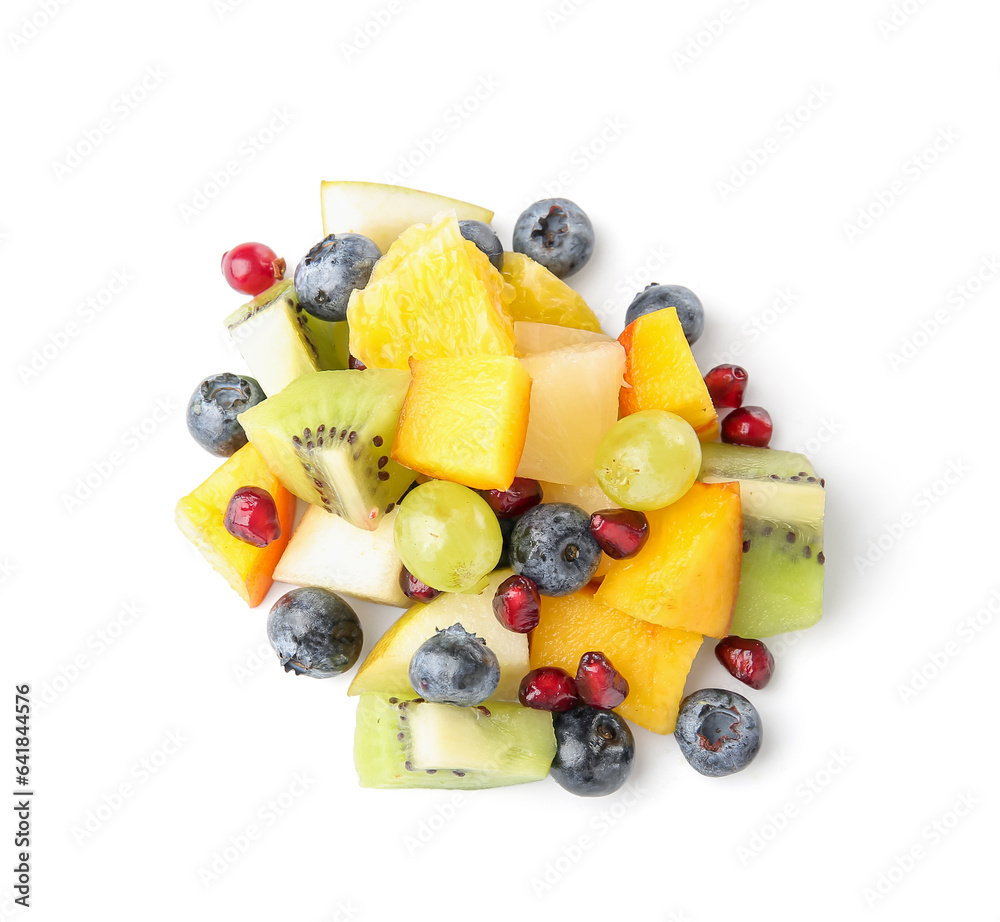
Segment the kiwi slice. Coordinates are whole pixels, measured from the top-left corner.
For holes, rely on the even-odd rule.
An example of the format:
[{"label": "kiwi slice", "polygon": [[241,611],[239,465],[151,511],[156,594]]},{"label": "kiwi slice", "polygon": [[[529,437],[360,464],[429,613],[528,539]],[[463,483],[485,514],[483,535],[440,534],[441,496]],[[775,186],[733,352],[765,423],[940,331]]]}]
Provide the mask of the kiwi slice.
[{"label": "kiwi slice", "polygon": [[225,323],[228,332],[266,394],[270,396],[277,393],[293,380],[303,374],[326,369],[344,369],[348,367],[348,330],[346,322],[330,322],[311,317],[299,304],[292,280],[284,280],[273,286],[226,318]]},{"label": "kiwi slice", "polygon": [[528,709],[516,704],[490,701],[476,709],[366,693],[359,698],[354,751],[355,763],[361,786],[372,788],[419,788],[478,789],[541,780],[547,775],[557,747],[550,713]]},{"label": "kiwi slice", "polygon": [[806,457],[797,453],[712,443],[702,445],[703,459],[698,479],[704,482],[740,481],[743,520],[743,551],[740,586],[730,632],[739,636],[757,638],[809,627],[821,618],[825,564],[824,543],[825,486]]},{"label": "kiwi slice", "polygon": [[410,379],[407,371],[385,369],[319,371],[297,377],[285,389],[238,416],[249,439],[284,486],[301,499],[339,515],[355,526],[375,531],[382,515],[392,508],[412,481],[414,473],[390,458],[397,422]]}]

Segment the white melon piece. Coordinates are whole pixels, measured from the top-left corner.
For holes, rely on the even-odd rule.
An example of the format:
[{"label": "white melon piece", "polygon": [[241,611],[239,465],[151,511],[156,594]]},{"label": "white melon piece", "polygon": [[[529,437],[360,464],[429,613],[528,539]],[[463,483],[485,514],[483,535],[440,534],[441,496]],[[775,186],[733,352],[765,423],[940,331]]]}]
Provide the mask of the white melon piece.
[{"label": "white melon piece", "polygon": [[348,691],[351,696],[369,692],[412,697],[416,694],[409,681],[409,663],[418,647],[438,631],[459,622],[466,631],[481,637],[496,655],[500,664],[501,678],[493,699],[504,701],[517,701],[521,678],[530,670],[527,635],[509,631],[499,623],[493,611],[492,602],[500,582],[512,574],[512,570],[502,570],[491,574],[487,586],[479,593],[445,593],[428,603],[414,605],[397,620],[376,644],[359,669]]},{"label": "white melon piece", "polygon": [[428,224],[439,212],[453,210],[459,220],[472,219],[489,224],[493,217],[493,212],[479,206],[443,196],[394,185],[363,182],[338,181],[321,183],[321,203],[323,218],[324,234],[355,233],[370,237],[384,254],[402,231],[415,224]]},{"label": "white melon piece", "polygon": [[522,357],[552,351],[573,345],[616,341],[611,337],[602,333],[530,321],[514,321],[515,356]]},{"label": "white melon piece", "polygon": [[517,475],[538,480],[582,486],[596,485],[594,461],[598,445],[606,432],[618,420],[618,396],[625,368],[625,351],[618,341],[613,341],[568,346],[554,351],[527,356],[520,359],[532,379],[528,428]]},{"label": "white melon piece", "polygon": [[301,586],[318,587],[387,605],[405,607],[410,603],[399,587],[399,576],[402,564],[395,548],[393,534],[395,510],[382,517],[375,531],[358,528],[341,517],[318,506],[310,506],[292,537],[274,572],[274,580]]}]

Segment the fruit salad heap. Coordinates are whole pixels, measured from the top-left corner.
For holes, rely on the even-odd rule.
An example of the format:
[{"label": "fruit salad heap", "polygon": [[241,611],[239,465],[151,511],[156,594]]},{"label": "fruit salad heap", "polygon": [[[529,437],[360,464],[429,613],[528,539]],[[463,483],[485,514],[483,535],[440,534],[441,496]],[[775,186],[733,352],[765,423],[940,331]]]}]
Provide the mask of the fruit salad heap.
[{"label": "fruit salad heap", "polygon": [[[618,340],[604,334],[593,311],[565,281],[592,256],[595,232],[585,212],[564,198],[535,202],[516,221],[512,251],[504,251],[485,208],[401,187],[333,181],[322,185],[324,238],[301,259],[291,280],[273,249],[252,242],[226,252],[222,269],[231,286],[254,298],[225,321],[253,375],[217,374],[198,384],[188,407],[189,431],[204,448],[229,460],[177,505],[177,524],[250,607],[258,606],[275,580],[299,586],[278,599],[267,620],[267,635],[286,671],[325,679],[353,668],[363,648],[363,627],[344,595],[406,609],[359,666],[347,693],[359,696],[354,758],[363,787],[479,788],[539,780],[550,774],[567,790],[590,797],[615,792],[628,778],[636,748],[630,722],[659,734],[673,734],[689,764],[706,776],[726,775],[746,767],[760,749],[761,719],[747,697],[718,687],[683,695],[686,676],[705,637],[717,640],[716,657],[731,675],[756,691],[767,684],[775,664],[761,638],[810,626],[822,616],[824,484],[804,455],[769,449],[772,421],[763,408],[743,405],[748,373],[730,364],[701,375],[690,347],[702,332],[705,311],[695,294],[682,286],[653,284],[635,295]],[[308,506],[295,531],[296,501]]]}]

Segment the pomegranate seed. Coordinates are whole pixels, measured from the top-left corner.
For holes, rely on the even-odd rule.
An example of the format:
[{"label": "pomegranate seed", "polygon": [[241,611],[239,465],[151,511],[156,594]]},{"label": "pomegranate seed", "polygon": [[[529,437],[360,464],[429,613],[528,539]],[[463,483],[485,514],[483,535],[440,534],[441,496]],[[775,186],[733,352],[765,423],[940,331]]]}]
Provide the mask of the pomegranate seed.
[{"label": "pomegranate seed", "polygon": [[224,253],[222,259],[222,270],[228,284],[236,290],[247,295],[256,296],[284,277],[285,261],[279,258],[271,248],[259,243],[243,243]]},{"label": "pomegranate seed", "polygon": [[500,583],[493,600],[493,611],[498,621],[508,630],[518,633],[528,633],[538,625],[540,614],[540,594],[534,581],[527,577],[515,574]]},{"label": "pomegranate seed", "polygon": [[354,356],[349,354],[348,368],[354,370],[364,370],[368,367]]},{"label": "pomegranate seed", "polygon": [[643,512],[624,509],[609,509],[592,513],[590,520],[590,531],[604,553],[613,559],[617,560],[630,558],[639,552],[648,538],[648,521]]},{"label": "pomegranate seed", "polygon": [[715,649],[715,654],[718,660],[735,678],[754,689],[762,689],[767,685],[773,675],[774,665],[773,657],[765,644],[759,640],[742,638],[736,635],[731,635],[719,641]]},{"label": "pomegranate seed", "polygon": [[548,666],[532,670],[521,681],[518,695],[521,705],[534,709],[558,712],[567,711],[576,705],[579,700],[575,679],[561,668]]},{"label": "pomegranate seed", "polygon": [[739,408],[742,404],[744,392],[747,386],[748,376],[746,370],[739,366],[730,364],[724,364],[712,368],[705,376],[705,382],[709,391],[713,404],[717,408]]},{"label": "pomegranate seed", "polygon": [[265,547],[281,536],[281,528],[275,503],[270,493],[263,489],[251,486],[238,488],[232,495],[223,518],[223,524],[229,534],[246,543],[259,548]]},{"label": "pomegranate seed", "polygon": [[399,584],[402,591],[407,598],[423,602],[428,602],[441,595],[441,591],[431,587],[416,578],[404,565],[401,569],[399,577]]},{"label": "pomegranate seed", "polygon": [[538,481],[526,478],[515,477],[510,487],[506,490],[491,490],[479,491],[498,517],[505,518],[519,516],[541,502],[543,495],[541,486]]},{"label": "pomegranate seed", "polygon": [[746,406],[733,411],[721,422],[721,437],[723,442],[739,445],[757,447],[768,447],[773,431],[773,425],[769,413],[760,406]]},{"label": "pomegranate seed", "polygon": [[576,678],[577,689],[580,697],[586,704],[596,708],[611,709],[621,704],[629,693],[628,682],[601,652],[586,652],[581,657]]}]

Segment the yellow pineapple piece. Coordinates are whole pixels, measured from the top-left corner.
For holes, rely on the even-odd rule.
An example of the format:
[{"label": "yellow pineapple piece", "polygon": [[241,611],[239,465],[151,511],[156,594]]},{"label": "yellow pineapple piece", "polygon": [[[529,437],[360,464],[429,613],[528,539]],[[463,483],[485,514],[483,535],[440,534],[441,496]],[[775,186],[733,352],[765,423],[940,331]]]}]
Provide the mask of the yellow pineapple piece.
[{"label": "yellow pineapple piece", "polygon": [[399,419],[392,458],[405,466],[435,478],[453,481],[477,489],[507,489],[513,480],[524,445],[528,422],[531,379],[519,361],[511,356],[471,355],[467,356],[430,358],[411,362],[412,378]]},{"label": "yellow pineapple piece", "polygon": [[402,233],[376,265],[366,288],[353,291],[348,308],[351,353],[369,368],[407,368],[409,359],[480,354],[513,356],[513,323],[505,305],[514,294],[486,257],[473,243],[462,238],[454,213],[445,213],[429,225],[414,225]]},{"label": "yellow pineapple piece", "polygon": [[574,290],[543,266],[521,253],[504,252],[503,278],[514,287],[515,297],[509,308],[514,321],[529,321],[597,332],[601,332],[600,322],[579,293]]}]

